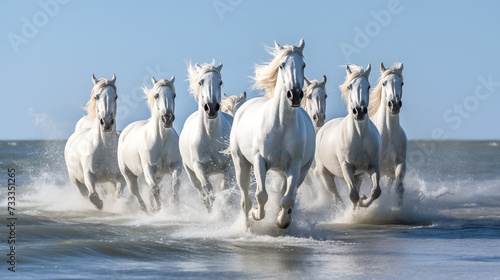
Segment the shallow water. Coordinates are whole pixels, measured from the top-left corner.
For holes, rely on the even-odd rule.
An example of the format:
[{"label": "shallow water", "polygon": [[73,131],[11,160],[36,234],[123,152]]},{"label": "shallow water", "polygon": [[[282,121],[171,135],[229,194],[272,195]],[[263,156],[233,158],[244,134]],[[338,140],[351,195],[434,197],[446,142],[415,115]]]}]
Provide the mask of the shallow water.
[{"label": "shallow water", "polygon": [[[170,192],[168,178],[162,191],[163,209],[153,216],[141,213],[137,202],[125,192],[126,197],[114,202],[111,195],[104,198],[104,211],[98,211],[71,185],[65,168],[63,154],[65,141],[0,142],[0,159],[2,187],[0,191],[1,219],[7,225],[7,169],[16,168],[16,273],[9,272],[6,260],[8,231],[2,229],[0,276],[4,279],[78,279],[100,278],[119,279],[189,278],[194,279],[307,279],[364,278],[389,279],[397,278],[500,279],[500,141],[466,142],[411,141],[408,154],[409,168],[405,184],[405,204],[398,208],[394,190],[384,188],[382,196],[368,208],[353,211],[348,201],[345,183],[339,183],[340,193],[347,205],[334,205],[331,197],[320,185],[302,186],[298,193],[291,228],[280,231],[275,225],[279,190],[269,186],[270,199],[266,207],[267,214],[264,220],[252,223],[252,232],[245,232],[239,205],[239,190],[219,191],[213,213],[207,214],[196,192],[184,176],[178,206],[169,204]],[[369,193],[369,184],[365,182],[361,193]],[[267,181],[271,186],[274,181],[271,175]]]}]

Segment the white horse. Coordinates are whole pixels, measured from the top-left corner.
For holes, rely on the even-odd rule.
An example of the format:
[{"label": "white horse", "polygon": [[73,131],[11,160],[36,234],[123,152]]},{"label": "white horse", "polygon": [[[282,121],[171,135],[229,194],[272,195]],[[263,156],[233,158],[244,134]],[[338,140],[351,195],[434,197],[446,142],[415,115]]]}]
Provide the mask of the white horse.
[{"label": "white horse", "polygon": [[239,96],[233,95],[235,96],[227,96],[224,92],[223,97],[223,98],[220,105],[221,107],[221,111],[226,113],[234,117],[237,111],[246,100],[246,92],[243,92],[243,94]]},{"label": "white horse", "polygon": [[310,81],[306,78],[304,78],[305,92],[305,98],[303,98],[301,106],[305,109],[308,114],[313,122],[316,134],[324,124],[326,116],[326,101],[327,95],[325,86],[327,81],[326,76],[323,76],[321,83],[317,80]]},{"label": "white horse", "polygon": [[[346,65],[347,76],[344,83],[340,87],[343,99],[347,102],[348,114],[345,118],[337,118],[326,123],[318,132],[316,142],[316,162],[317,170],[327,188],[334,196],[337,201],[341,201],[334,179],[336,177],[344,178],[349,188],[349,196],[355,208],[358,203],[362,207],[367,207],[382,193],[379,186],[380,170],[380,135],[376,127],[367,116],[369,100],[369,83],[368,78],[371,68],[370,64],[365,71],[362,67]],[[368,173],[372,180],[373,186],[370,199],[359,195],[359,189],[363,173]]]},{"label": "white horse", "polygon": [[382,146],[380,162],[381,168],[381,175],[387,176],[389,187],[396,181],[396,190],[399,196],[399,204],[402,206],[404,189],[403,183],[405,175],[406,169],[407,138],[405,133],[399,122],[399,114],[402,103],[401,99],[402,95],[403,78],[402,74],[403,68],[403,63],[397,63],[391,68],[387,68],[381,63],[380,67],[382,74],[377,85],[373,91],[370,97],[369,115],[381,134]]},{"label": "white horse", "polygon": [[91,93],[91,97],[87,105],[88,120],[92,123],[90,129],[81,129],[74,132],[67,141],[65,148],[65,159],[71,181],[76,185],[82,195],[89,198],[92,203],[99,209],[102,209],[103,203],[96,190],[96,184],[109,182],[115,186],[117,196],[121,195],[124,185],[124,181],[119,169],[117,159],[117,153],[118,135],[115,122],[116,112],[116,100],[117,98],[114,74],[111,80],[102,78],[98,80],[92,75],[94,86]]},{"label": "white horse", "polygon": [[172,75],[171,81],[162,79],[157,82],[153,77],[151,78],[153,85],[152,89],[143,88],[152,117],[147,120],[137,121],[130,124],[124,129],[119,138],[118,153],[118,163],[121,171],[126,180],[131,191],[136,197],[143,211],[147,212],[146,206],[141,197],[137,180],[139,176],[143,176],[150,189],[151,195],[151,204],[155,212],[161,208],[160,193],[159,183],[168,172],[172,178],[171,182],[173,191],[172,202],[176,202],[179,185],[178,176],[182,169],[182,163],[179,150],[179,137],[172,125],[175,118],[175,90],[174,85],[175,77]]},{"label": "white horse", "polygon": [[192,184],[197,188],[200,198],[210,213],[215,197],[209,176],[215,174],[223,174],[224,177],[222,182],[221,189],[225,189],[227,184],[231,179],[234,173],[234,170],[231,158],[228,154],[222,153],[229,147],[229,136],[233,120],[231,116],[223,112],[219,113],[221,98],[221,87],[222,83],[221,74],[222,64],[216,67],[213,63],[193,66],[188,65],[188,75],[190,84],[189,91],[195,98],[198,103],[198,110],[189,116],[185,123],[180,136],[180,151],[182,158],[184,167]]},{"label": "white horse", "polygon": [[291,215],[297,189],[303,181],[314,159],[315,136],[313,124],[306,112],[300,105],[303,96],[304,69],[305,65],[302,54],[305,43],[302,39],[298,47],[293,45],[281,46],[275,42],[275,48],[272,52],[274,59],[265,65],[256,65],[255,74],[255,88],[266,90],[266,96],[249,100],[237,112],[231,133],[230,150],[235,165],[237,181],[241,191],[241,205],[245,217],[247,228],[249,227],[248,219],[252,204],[248,194],[251,167],[253,166],[257,184],[256,198],[259,206],[251,211],[252,217],[256,220],[262,220],[265,215],[264,207],[268,199],[265,183],[266,173],[270,170],[278,171],[282,176],[282,189],[284,193],[280,202],[281,209],[276,222],[279,228],[287,228],[292,222]]}]

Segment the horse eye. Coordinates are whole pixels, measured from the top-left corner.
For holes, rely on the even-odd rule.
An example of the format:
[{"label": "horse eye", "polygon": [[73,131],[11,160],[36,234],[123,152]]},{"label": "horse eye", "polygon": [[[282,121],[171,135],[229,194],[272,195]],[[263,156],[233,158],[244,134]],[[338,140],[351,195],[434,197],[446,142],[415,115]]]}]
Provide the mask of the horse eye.
[{"label": "horse eye", "polygon": [[304,62],[303,69],[306,67],[306,64]]},{"label": "horse eye", "polygon": [[352,84],[349,84],[348,87],[349,90],[353,89],[352,88]]},{"label": "horse eye", "polygon": [[381,84],[384,86],[386,86],[387,82],[388,81],[385,81]]},{"label": "horse eye", "polygon": [[94,96],[95,100],[99,100],[99,95],[96,95]]},{"label": "horse eye", "polygon": [[115,100],[117,100],[118,96],[115,96]]},{"label": "horse eye", "polygon": [[221,86],[223,83],[223,81],[221,81],[220,84]]},{"label": "horse eye", "polygon": [[312,95],[309,94],[307,97],[308,99],[312,99]]},{"label": "horse eye", "polygon": [[198,86],[202,86],[203,83],[201,79],[198,84],[200,85]]},{"label": "horse eye", "polygon": [[278,67],[281,69],[283,69],[283,64],[282,64]]},{"label": "horse eye", "polygon": [[173,98],[176,98],[176,94],[174,92]]},{"label": "horse eye", "polygon": [[329,96],[325,94],[325,99]]},{"label": "horse eye", "polygon": [[157,99],[159,98],[159,94],[155,94],[154,98]]},{"label": "horse eye", "polygon": [[401,85],[402,87],[404,84],[404,82],[402,82]]},{"label": "horse eye", "polygon": [[368,90],[372,89],[371,88],[371,86],[368,86]]}]

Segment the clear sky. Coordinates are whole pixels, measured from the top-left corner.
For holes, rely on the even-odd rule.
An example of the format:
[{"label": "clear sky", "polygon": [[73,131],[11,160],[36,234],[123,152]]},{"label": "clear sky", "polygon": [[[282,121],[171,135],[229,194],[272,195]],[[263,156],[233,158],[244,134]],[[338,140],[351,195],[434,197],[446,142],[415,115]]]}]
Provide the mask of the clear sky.
[{"label": "clear sky", "polygon": [[240,94],[246,90],[250,99],[260,94],[251,90],[254,65],[272,59],[263,49],[275,40],[282,44],[298,44],[301,38],[305,39],[306,78],[317,79],[327,75],[327,120],[347,114],[338,89],[345,76],[344,64],[351,63],[365,66],[372,62],[371,83],[374,87],[378,77],[380,61],[389,66],[403,61],[405,81],[401,122],[410,139],[500,139],[500,1],[421,1],[399,0],[369,1],[262,1],[236,0],[182,1],[102,1],[40,0],[36,1],[0,1],[0,91],[2,107],[0,111],[0,139],[65,139],[70,136],[78,119],[86,113],[82,110],[88,100],[92,86],[91,75],[109,78],[116,72],[117,80],[119,113],[117,123],[119,129],[136,120],[147,119],[150,115],[140,90],[141,85],[150,86],[151,75],[158,79],[176,76],[175,84],[177,92],[175,128],[179,133],[186,118],[198,107],[188,92],[186,62],[222,62],[223,91],[229,95]]}]

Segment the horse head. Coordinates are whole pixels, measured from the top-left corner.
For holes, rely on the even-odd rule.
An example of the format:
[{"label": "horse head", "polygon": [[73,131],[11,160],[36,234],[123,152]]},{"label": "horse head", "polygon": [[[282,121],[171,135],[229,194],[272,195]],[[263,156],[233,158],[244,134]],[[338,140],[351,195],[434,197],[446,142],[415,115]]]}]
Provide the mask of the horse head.
[{"label": "horse head", "polygon": [[171,76],[171,80],[163,79],[156,81],[154,77],[151,78],[152,82],[154,86],[150,91],[148,101],[152,115],[159,119],[163,124],[164,128],[171,128],[175,119],[175,99],[176,95],[174,86],[175,76]]}]

